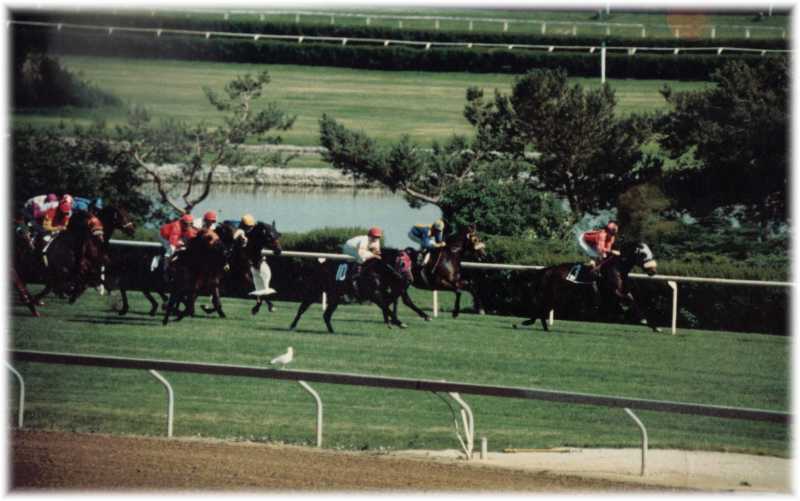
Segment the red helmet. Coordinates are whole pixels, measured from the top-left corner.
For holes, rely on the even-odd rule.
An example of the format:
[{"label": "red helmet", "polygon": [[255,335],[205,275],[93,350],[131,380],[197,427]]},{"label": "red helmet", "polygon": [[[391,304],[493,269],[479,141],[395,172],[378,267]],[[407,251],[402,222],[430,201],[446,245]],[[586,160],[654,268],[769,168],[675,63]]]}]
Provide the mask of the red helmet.
[{"label": "red helmet", "polygon": [[606,230],[610,233],[612,234],[616,234],[618,230],[618,224],[614,221],[609,221],[606,226]]},{"label": "red helmet", "polygon": [[378,227],[374,227],[369,230],[368,235],[369,237],[376,238],[381,238],[383,235],[382,230]]},{"label": "red helmet", "polygon": [[180,221],[188,224],[192,224],[193,223],[193,219],[192,215],[187,213],[181,216]]},{"label": "red helmet", "polygon": [[214,222],[218,221],[217,220],[217,215],[215,211],[209,211],[204,214],[203,219],[207,221]]},{"label": "red helmet", "polygon": [[59,206],[60,212],[69,212],[72,208],[73,202],[73,198],[68,194],[64,194],[61,199]]}]

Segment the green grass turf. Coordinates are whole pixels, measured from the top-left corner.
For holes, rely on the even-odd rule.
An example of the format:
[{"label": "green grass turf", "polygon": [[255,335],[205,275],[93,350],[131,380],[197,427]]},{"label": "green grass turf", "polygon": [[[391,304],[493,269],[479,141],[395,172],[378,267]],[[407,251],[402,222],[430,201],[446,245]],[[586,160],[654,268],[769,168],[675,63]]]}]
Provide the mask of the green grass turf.
[{"label": "green grass turf", "polygon": [[[557,321],[551,334],[538,329],[514,330],[510,326],[517,318],[464,314],[455,319],[446,313],[427,324],[401,305],[400,318],[409,324],[408,330],[387,329],[374,305],[341,305],[333,318],[336,335],[326,333],[319,305],[314,305],[301,320],[296,333],[287,330],[297,308],[295,303],[278,302],[276,312],[251,316],[249,300],[223,299],[228,319],[194,317],[163,327],[159,318],[148,317],[145,298],[130,292],[132,312],[122,318],[110,309],[110,301],[90,289],[73,306],[52,297],[42,309],[43,318],[32,318],[24,307],[12,304],[9,335],[11,348],[267,367],[269,359],[293,345],[297,356],[289,368],[550,389],[565,391],[787,411],[790,352],[789,337],[705,331],[680,330],[678,335],[654,334],[638,326]],[[144,371],[23,363],[16,365],[27,381],[26,427],[124,434],[164,435],[166,430],[164,389]],[[315,439],[315,410],[312,398],[294,382],[168,373],[176,395],[175,435],[312,444]],[[314,383],[324,402],[324,447],[349,449],[458,448],[449,408],[436,396],[429,393]],[[485,435],[491,449],[565,446],[590,447],[639,447],[639,431],[621,409],[464,395],[475,415],[476,440]],[[789,433],[784,425],[643,411],[637,413],[647,427],[651,447],[737,451],[789,456]],[[16,420],[16,385],[10,388],[9,422]],[[430,293],[415,290],[414,297],[423,308],[430,308]],[[453,295],[441,293],[441,301],[449,310]]]},{"label": "green grass turf", "polygon": [[[490,100],[495,88],[508,95],[514,76],[502,74],[484,74],[374,71],[338,68],[282,65],[226,64],[220,63],[79,57],[63,57],[63,62],[69,70],[82,73],[84,79],[128,102],[147,106],[155,117],[170,117],[191,122],[222,123],[219,115],[208,102],[202,90],[204,84],[220,92],[227,82],[244,73],[255,73],[266,67],[273,78],[261,101],[276,101],[287,111],[299,117],[292,130],[282,134],[285,144],[319,145],[319,120],[325,112],[349,127],[364,131],[380,142],[395,141],[406,134],[419,144],[428,145],[434,140],[443,141],[455,134],[471,135],[474,131],[463,117],[466,89],[470,86],[482,87]],[[620,114],[666,110],[666,104],[658,91],[665,82],[678,91],[705,88],[709,83],[648,80],[608,80],[618,96]],[[97,118],[111,125],[122,124],[127,119],[124,107],[94,110],[60,109],[52,111],[22,110],[12,116],[11,125],[89,124]],[[575,78],[574,82],[589,88],[600,86],[599,79]]]}]

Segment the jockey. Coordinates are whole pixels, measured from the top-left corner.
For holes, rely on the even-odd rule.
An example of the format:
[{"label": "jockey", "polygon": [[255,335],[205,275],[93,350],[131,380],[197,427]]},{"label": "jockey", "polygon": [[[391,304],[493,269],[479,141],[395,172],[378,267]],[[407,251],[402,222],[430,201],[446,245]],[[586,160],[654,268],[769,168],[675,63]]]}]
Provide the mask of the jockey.
[{"label": "jockey", "polygon": [[69,220],[72,214],[73,200],[69,194],[64,194],[59,201],[57,206],[49,208],[44,214],[42,224],[44,231],[48,233],[53,233],[65,230],[68,226]]},{"label": "jockey", "polygon": [[620,255],[619,251],[611,249],[615,242],[618,231],[618,225],[615,221],[611,220],[602,228],[581,233],[578,238],[578,242],[579,246],[584,253],[590,257],[589,265],[595,274],[600,269],[610,254],[615,255]]},{"label": "jockey", "polygon": [[[271,275],[271,270],[264,255],[260,255],[251,264],[251,272],[255,289],[247,295],[260,296],[264,296],[277,293],[276,290],[270,287]],[[247,245],[249,233],[256,227],[256,219],[250,214],[244,214],[239,223],[239,227],[233,234],[234,240],[240,239],[243,246]]]},{"label": "jockey", "polygon": [[425,225],[419,224],[412,227],[408,234],[409,239],[420,245],[422,260],[421,265],[426,265],[429,259],[430,254],[430,250],[446,246],[443,235],[444,225],[443,220],[439,219],[430,225]]},{"label": "jockey", "polygon": [[23,207],[23,215],[25,219],[36,231],[40,233],[44,231],[41,225],[42,221],[47,210],[58,206],[58,197],[53,193],[33,197],[26,201]]},{"label": "jockey", "polygon": [[170,261],[176,251],[184,247],[188,241],[196,236],[197,230],[192,226],[193,218],[191,214],[186,213],[176,220],[165,224],[160,228],[159,237],[161,243],[164,248],[165,268],[166,271],[166,262]]},{"label": "jockey", "polygon": [[192,223],[197,230],[204,229],[215,230],[217,225],[217,216],[216,212],[212,210],[206,212],[201,220],[196,220]]},{"label": "jockey", "polygon": [[380,240],[383,235],[382,230],[378,227],[372,227],[366,235],[360,235],[353,237],[345,242],[342,247],[342,252],[355,258],[355,265],[350,278],[352,286],[358,296],[358,287],[357,283],[362,267],[369,262],[374,262],[380,259]]},{"label": "jockey", "polygon": [[356,258],[356,263],[360,265],[371,259],[376,258],[380,259],[380,240],[383,235],[382,230],[377,227],[373,227],[368,231],[367,235],[362,235],[356,236],[348,240],[342,247],[342,252]]}]

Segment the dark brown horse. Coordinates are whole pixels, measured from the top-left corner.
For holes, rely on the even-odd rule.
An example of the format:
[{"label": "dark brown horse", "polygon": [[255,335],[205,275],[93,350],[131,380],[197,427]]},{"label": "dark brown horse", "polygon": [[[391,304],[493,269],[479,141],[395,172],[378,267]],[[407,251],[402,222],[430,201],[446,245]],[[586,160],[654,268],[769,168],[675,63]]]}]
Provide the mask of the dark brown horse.
[{"label": "dark brown horse", "polygon": [[[252,296],[251,292],[254,288],[253,269],[258,270],[265,259],[263,253],[264,249],[271,250],[278,257],[282,252],[280,241],[281,234],[275,229],[274,220],[272,225],[259,222],[247,233],[247,244],[241,246],[241,240],[234,240],[233,236],[235,229],[231,225],[224,223],[217,226],[216,231],[225,247],[227,266],[222,285],[223,295],[242,297]],[[257,314],[262,304],[266,302],[270,311],[274,308],[272,304],[265,296],[255,296],[256,302],[251,311],[253,315]],[[203,310],[207,313],[212,313],[216,309],[203,306]]]},{"label": "dark brown horse", "polygon": [[[170,295],[163,321],[164,326],[168,323],[170,315],[175,314],[177,321],[185,316],[194,314],[194,305],[198,295],[211,294],[214,308],[221,318],[225,318],[220,301],[220,287],[227,263],[224,246],[218,235],[213,230],[199,230],[198,235],[187,243],[186,249],[177,253],[174,261],[170,266],[172,278],[169,288]],[[178,305],[181,301],[186,304],[186,310],[178,312]]]},{"label": "dark brown horse", "polygon": [[[582,295],[589,295],[602,311],[609,311],[622,305],[630,309],[637,321],[648,326],[654,331],[659,331],[650,316],[643,312],[637,303],[632,293],[629,274],[635,266],[639,266],[651,276],[656,273],[657,263],[650,248],[644,243],[631,243],[623,246],[619,256],[614,255],[604,262],[596,275],[584,272],[582,263],[566,263],[542,269],[538,273],[539,281],[535,300],[534,313],[531,318],[522,322],[522,326],[531,325],[539,319],[544,330],[549,331],[546,318],[551,310],[557,310],[563,306],[563,301],[574,301]],[[600,295],[598,303],[596,294]],[[517,329],[517,324],[512,325]]]},{"label": "dark brown horse", "polygon": [[385,324],[389,329],[393,325],[403,328],[408,327],[397,318],[396,309],[392,310],[391,305],[401,298],[406,305],[413,310],[422,318],[429,322],[430,317],[417,307],[410,298],[407,291],[410,283],[411,273],[411,261],[407,255],[404,259],[397,251],[385,249],[380,259],[371,259],[364,263],[358,277],[355,291],[349,275],[349,267],[352,263],[337,261],[327,261],[315,266],[313,272],[304,279],[305,284],[303,298],[295,318],[289,328],[294,331],[301,316],[311,304],[320,301],[322,293],[326,294],[327,304],[323,317],[329,333],[335,333],[330,320],[345,294],[361,301],[370,301],[378,305],[383,314]]},{"label": "dark brown horse", "polygon": [[32,314],[37,317],[40,316],[35,306],[35,300],[29,292],[25,283],[16,270],[22,266],[32,266],[32,263],[27,263],[34,255],[35,248],[30,232],[26,225],[20,221],[15,222],[15,227],[11,275],[13,283],[21,302],[28,307]]},{"label": "dark brown horse", "polygon": [[34,297],[37,303],[51,291],[68,297],[71,304],[88,288],[100,286],[103,282],[103,271],[108,262],[104,238],[104,229],[98,218],[86,212],[77,212],[70,219],[67,229],[53,236],[51,241],[42,249],[42,259],[45,271],[45,288]]},{"label": "dark brown horse", "polygon": [[[485,256],[485,244],[481,241],[473,224],[452,235],[445,240],[445,247],[433,249],[424,267],[419,265],[414,258],[413,277],[413,284],[416,288],[431,290],[446,290],[455,292],[456,300],[452,316],[457,317],[460,312],[460,305],[461,293],[470,285],[462,278],[461,267],[462,258],[467,251],[473,253],[480,257]],[[476,294],[472,295],[477,298]]]}]

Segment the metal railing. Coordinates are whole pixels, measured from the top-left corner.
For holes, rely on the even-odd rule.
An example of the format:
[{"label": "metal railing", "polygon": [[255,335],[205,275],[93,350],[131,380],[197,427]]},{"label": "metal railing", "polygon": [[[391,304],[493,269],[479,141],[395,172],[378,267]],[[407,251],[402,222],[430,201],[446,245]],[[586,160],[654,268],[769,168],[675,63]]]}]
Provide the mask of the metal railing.
[{"label": "metal railing", "polygon": [[[666,282],[672,291],[672,306],[671,329],[672,335],[677,333],[678,289],[678,283],[712,283],[719,284],[764,287],[794,287],[796,283],[783,281],[767,281],[705,277],[662,275],[650,276],[640,273],[631,273],[630,276],[637,279]],[[545,266],[470,262],[461,262],[462,267],[467,269],[502,270],[516,271],[535,270],[542,270]],[[313,259],[327,259],[349,261],[354,261],[353,257],[344,254],[307,252],[301,251],[283,251],[280,256]],[[110,243],[114,245],[153,248],[161,247],[160,243],[152,242],[130,241],[111,239]],[[438,291],[433,290],[433,315],[438,317]],[[273,255],[272,251],[264,250],[263,255]],[[551,324],[553,318],[551,313]]]},{"label": "metal railing", "polygon": [[[446,42],[411,40],[384,38],[370,38],[331,36],[293,35],[202,30],[173,29],[165,28],[144,28],[117,26],[106,26],[66,23],[31,21],[7,21],[7,25],[29,26],[55,29],[59,31],[66,29],[84,30],[104,32],[109,36],[121,33],[145,33],[160,37],[167,34],[178,35],[199,36],[209,39],[213,37],[246,38],[254,41],[265,40],[281,40],[302,43],[306,41],[331,42],[343,45],[350,43],[378,44],[383,46],[396,45],[415,46],[428,50],[434,47],[489,48],[539,50],[550,52],[557,50],[599,52],[600,47],[596,45],[575,45],[499,43],[465,42]],[[792,49],[768,49],[724,46],[716,47],[661,47],[635,46],[619,46],[609,45],[604,48],[609,51],[623,51],[632,56],[639,52],[667,52],[676,55],[682,52],[707,52],[719,55],[725,52],[758,53],[763,56],[769,53],[792,53]]]},{"label": "metal railing", "polygon": [[[371,375],[278,369],[247,366],[173,361],[21,350],[12,350],[10,354],[13,362],[41,363],[146,370],[156,377],[169,389],[168,434],[172,437],[172,416],[173,394],[169,385],[158,371],[287,380],[296,381],[314,396],[317,403],[317,446],[322,447],[322,403],[320,397],[308,387],[307,382],[431,392],[435,394],[446,393],[460,405],[466,442],[456,431],[467,458],[471,460],[474,438],[474,423],[472,411],[460,395],[464,394],[508,398],[512,398],[622,408],[636,423],[641,433],[641,475],[645,474],[647,443],[647,432],[641,420],[633,413],[632,409],[775,423],[789,425],[792,419],[791,414],[781,411],[622,397],[519,387],[480,385],[467,383],[377,376]],[[24,394],[20,395],[20,427],[24,406]],[[14,368],[9,366],[22,384],[22,378]]]}]

